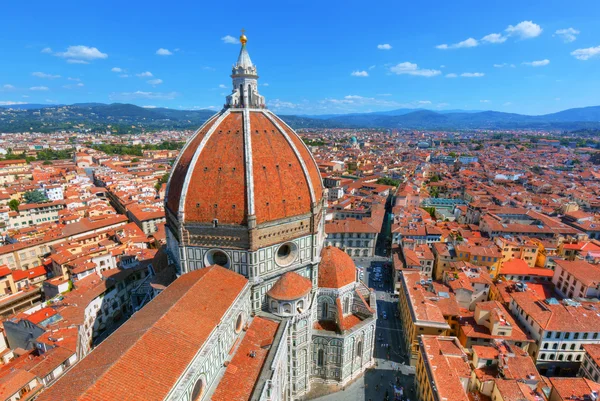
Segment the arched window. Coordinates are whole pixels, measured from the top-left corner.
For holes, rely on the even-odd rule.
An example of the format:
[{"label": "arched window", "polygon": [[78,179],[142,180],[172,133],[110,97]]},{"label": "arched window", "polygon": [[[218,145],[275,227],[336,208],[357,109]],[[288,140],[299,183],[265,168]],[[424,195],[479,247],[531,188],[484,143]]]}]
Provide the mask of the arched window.
[{"label": "arched window", "polygon": [[242,313],[240,313],[237,318],[235,326],[235,332],[238,333],[242,330],[243,318],[243,317]]},{"label": "arched window", "polygon": [[569,354],[567,357],[567,361],[571,361],[572,359],[572,355]]},{"label": "arched window", "polygon": [[558,344],[556,343],[554,343],[552,347],[552,349],[557,349],[558,348]]},{"label": "arched window", "polygon": [[291,313],[291,305],[288,303],[287,303],[283,305],[284,312],[287,313]]},{"label": "arched window", "polygon": [[275,300],[271,301],[271,310],[275,312],[276,312],[278,308],[278,304],[277,301],[273,301]]},{"label": "arched window", "polygon": [[362,341],[360,341],[357,343],[357,347],[356,354],[358,356],[362,356],[362,350],[363,352],[362,347]]},{"label": "arched window", "polygon": [[199,378],[194,386],[192,393],[192,398],[191,396],[192,401],[196,401],[200,399],[204,392],[205,388],[204,382],[201,377],[200,380]]},{"label": "arched window", "polygon": [[322,319],[327,319],[328,317],[328,304],[327,302],[323,302],[322,307]]},{"label": "arched window", "polygon": [[319,349],[317,355],[317,366],[322,367],[324,364],[324,351],[323,349]]},{"label": "arched window", "polygon": [[303,311],[304,307],[304,302],[303,300],[299,300],[297,303],[297,309],[301,312]]},{"label": "arched window", "polygon": [[561,361],[563,360],[563,354],[561,354],[558,356],[558,360]]},{"label": "arched window", "polygon": [[350,301],[349,297],[346,297],[344,301],[344,305],[343,312],[344,314],[348,314],[349,313],[349,309]]}]

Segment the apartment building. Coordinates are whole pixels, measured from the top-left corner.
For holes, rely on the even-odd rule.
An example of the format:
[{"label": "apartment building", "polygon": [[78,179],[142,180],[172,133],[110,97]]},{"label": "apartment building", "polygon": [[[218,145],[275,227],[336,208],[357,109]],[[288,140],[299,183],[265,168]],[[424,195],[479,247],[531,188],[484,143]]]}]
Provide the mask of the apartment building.
[{"label": "apartment building", "polygon": [[600,382],[600,344],[584,344],[583,346],[585,353],[584,357],[578,376],[586,378],[595,382]]},{"label": "apartment building", "polygon": [[405,343],[405,350],[410,357],[410,365],[415,366],[419,355],[418,344],[418,338],[422,335],[445,335],[458,329],[456,321],[459,313],[459,307],[454,296],[445,286],[433,282],[424,274],[418,271],[406,271],[401,272],[398,307],[403,327]]},{"label": "apartment building", "polygon": [[416,366],[416,374],[415,383],[416,391],[419,401],[469,401],[468,392],[471,374],[471,370],[466,353],[456,337],[428,335],[421,335],[418,340],[419,344],[418,360]]},{"label": "apartment building", "polygon": [[584,345],[600,343],[600,317],[595,303],[582,303],[567,299],[559,301],[553,298],[542,301],[528,290],[511,294],[512,298],[509,305],[509,309],[535,343],[530,346],[529,351],[542,375],[565,375],[577,373],[585,355]]},{"label": "apartment building", "polygon": [[600,267],[581,260],[572,261],[558,260],[554,260],[556,265],[552,281],[557,291],[563,296],[569,298],[600,298]]}]

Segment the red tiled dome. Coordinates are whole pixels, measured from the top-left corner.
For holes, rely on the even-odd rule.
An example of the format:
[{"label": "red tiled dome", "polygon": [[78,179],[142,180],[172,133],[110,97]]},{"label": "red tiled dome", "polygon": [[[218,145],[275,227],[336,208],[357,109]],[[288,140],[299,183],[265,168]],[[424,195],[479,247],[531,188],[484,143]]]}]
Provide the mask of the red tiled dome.
[{"label": "red tiled dome", "polygon": [[308,149],[294,131],[270,111],[263,109],[236,109],[226,108],[211,118],[190,138],[175,164],[167,190],[166,208],[183,223],[212,223],[215,218],[220,224],[247,225],[249,216],[254,215],[258,224],[310,213],[313,205],[321,201],[323,192],[319,170]]},{"label": "red tiled dome", "polygon": [[312,288],[312,284],[310,279],[303,277],[296,273],[292,272],[287,272],[280,277],[279,279],[267,293],[272,298],[283,301],[288,300],[294,300],[302,297],[309,293]]},{"label": "red tiled dome", "polygon": [[319,264],[318,281],[318,286],[324,288],[340,288],[356,281],[356,268],[354,262],[348,254],[336,247],[329,246],[324,248],[321,253],[321,260]]}]

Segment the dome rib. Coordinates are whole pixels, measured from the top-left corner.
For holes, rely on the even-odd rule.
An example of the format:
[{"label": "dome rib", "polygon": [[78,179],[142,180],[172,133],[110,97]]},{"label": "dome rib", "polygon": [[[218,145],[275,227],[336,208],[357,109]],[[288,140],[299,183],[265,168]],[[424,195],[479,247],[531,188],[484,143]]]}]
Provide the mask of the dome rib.
[{"label": "dome rib", "polygon": [[316,196],[310,176],[306,164],[301,156],[299,151],[286,132],[270,114],[269,112],[263,111],[262,112],[269,120],[279,131],[284,137],[293,151],[297,159],[300,163],[306,181],[309,187],[310,194],[311,198],[311,203],[316,203]]},{"label": "dome rib", "polygon": [[185,179],[189,171],[190,163],[201,141],[213,125],[216,120],[222,112],[219,112],[210,117],[186,142],[179,154],[174,164],[172,172],[169,179],[165,196],[167,200],[166,204],[168,209],[176,216],[179,214],[180,199]]},{"label": "dome rib", "polygon": [[254,188],[253,165],[252,145],[251,134],[251,122],[249,110],[245,108],[243,112],[244,130],[244,142],[245,172],[247,187],[247,198],[248,212],[250,216],[255,216]]},{"label": "dome rib", "polygon": [[221,124],[225,119],[231,113],[229,109],[226,109],[216,120],[210,129],[202,139],[202,140],[195,151],[194,155],[190,163],[181,192],[179,203],[178,212],[181,216],[181,220],[185,222],[185,203],[188,192],[191,177],[194,172],[196,164],[201,153],[204,147],[215,131]]},{"label": "dome rib", "polygon": [[212,224],[215,218],[219,224],[250,226],[260,225],[289,218],[303,218],[313,213],[313,206],[322,201],[323,192],[318,168],[300,139],[294,131],[285,127],[275,115],[262,109],[242,108],[228,108],[216,115],[189,140],[175,167],[170,181],[166,203],[169,209],[181,223]]}]

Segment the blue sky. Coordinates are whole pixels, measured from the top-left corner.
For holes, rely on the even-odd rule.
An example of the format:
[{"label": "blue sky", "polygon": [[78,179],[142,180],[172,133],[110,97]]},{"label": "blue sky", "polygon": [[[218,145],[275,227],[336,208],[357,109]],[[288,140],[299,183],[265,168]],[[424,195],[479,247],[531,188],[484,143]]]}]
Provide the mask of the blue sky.
[{"label": "blue sky", "polygon": [[322,114],[372,111],[422,107],[437,110],[465,109],[494,110],[538,115],[574,107],[600,105],[600,1],[451,1],[409,2],[299,1],[245,2],[69,1],[5,2],[0,13],[0,104],[27,103],[127,102],[139,105],[189,109],[204,108],[220,109],[230,89],[231,66],[240,51],[236,39],[242,27],[246,29],[250,54],[260,73],[260,89],[271,109],[283,114]]}]

